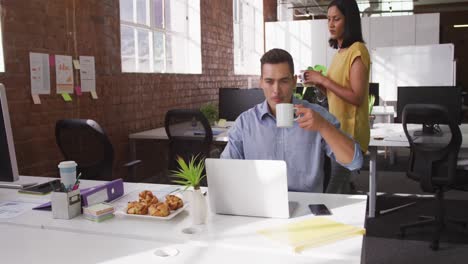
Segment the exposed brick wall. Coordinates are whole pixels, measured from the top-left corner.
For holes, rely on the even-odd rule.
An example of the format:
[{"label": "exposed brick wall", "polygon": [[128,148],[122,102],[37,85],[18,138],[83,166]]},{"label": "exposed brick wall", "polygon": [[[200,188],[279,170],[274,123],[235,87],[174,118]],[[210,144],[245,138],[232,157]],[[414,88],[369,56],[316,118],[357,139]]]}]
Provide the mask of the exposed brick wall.
[{"label": "exposed brick wall", "polygon": [[276,0],[263,0],[263,9],[264,21],[267,22],[273,22],[278,20],[277,17],[277,13],[278,1]]},{"label": "exposed brick wall", "polygon": [[[129,159],[128,134],[162,126],[165,112],[172,108],[196,108],[207,101],[217,101],[219,87],[248,87],[248,76],[234,75],[233,60],[232,0],[201,0],[202,75],[121,73],[120,45],[119,0],[0,0],[2,11],[4,51],[6,72],[0,74],[0,81],[6,86],[19,169],[21,175],[56,175],[57,171],[56,166],[62,157],[55,143],[54,128],[56,120],[64,118],[90,118],[96,120],[108,133],[114,146],[116,154],[114,178],[126,174],[119,166]],[[67,55],[86,55],[95,56],[96,64],[96,83],[99,100],[92,100],[87,92],[81,97],[73,96],[73,102],[66,103],[55,92],[55,69],[51,68],[52,95],[41,96],[42,105],[34,105],[30,96],[29,55],[30,51]],[[76,22],[76,40],[77,54],[75,54],[73,36],[73,15],[74,11]],[[257,76],[250,76],[257,80]]]}]

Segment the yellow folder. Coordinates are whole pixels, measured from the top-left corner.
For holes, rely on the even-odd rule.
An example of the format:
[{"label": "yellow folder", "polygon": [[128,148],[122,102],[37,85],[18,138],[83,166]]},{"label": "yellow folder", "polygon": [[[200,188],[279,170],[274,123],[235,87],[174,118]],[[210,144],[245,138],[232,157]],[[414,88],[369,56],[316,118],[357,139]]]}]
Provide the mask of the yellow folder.
[{"label": "yellow folder", "polygon": [[315,217],[306,220],[292,223],[276,227],[259,230],[258,233],[266,236],[273,240],[275,240],[292,247],[294,252],[299,252],[308,247],[315,247],[330,243],[357,235],[365,235],[365,229],[349,225],[334,221],[325,217]]}]

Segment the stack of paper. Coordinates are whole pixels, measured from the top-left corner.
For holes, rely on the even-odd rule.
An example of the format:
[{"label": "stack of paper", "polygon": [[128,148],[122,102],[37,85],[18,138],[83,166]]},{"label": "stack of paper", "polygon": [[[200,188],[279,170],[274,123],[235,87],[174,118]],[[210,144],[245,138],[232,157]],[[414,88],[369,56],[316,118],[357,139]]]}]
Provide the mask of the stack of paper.
[{"label": "stack of paper", "polygon": [[315,217],[307,220],[292,223],[277,227],[270,228],[258,231],[261,234],[287,245],[291,246],[295,253],[303,250],[307,247],[315,247],[330,243],[357,235],[365,235],[365,229],[337,222],[324,217]]}]

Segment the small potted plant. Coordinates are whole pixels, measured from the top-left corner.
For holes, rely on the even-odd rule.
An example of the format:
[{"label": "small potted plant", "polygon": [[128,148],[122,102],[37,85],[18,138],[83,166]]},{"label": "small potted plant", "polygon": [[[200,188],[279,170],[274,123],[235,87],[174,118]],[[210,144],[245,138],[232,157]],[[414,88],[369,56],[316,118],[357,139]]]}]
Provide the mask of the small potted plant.
[{"label": "small potted plant", "polygon": [[211,103],[206,103],[200,107],[200,110],[207,119],[212,126],[216,124],[215,123],[218,119],[219,115],[218,108],[215,104]]},{"label": "small potted plant", "polygon": [[374,104],[375,100],[375,96],[373,95],[369,95],[368,100],[369,106],[368,104],[369,112],[369,123],[371,130],[373,127],[374,122],[376,118],[376,116],[374,115],[372,115],[372,111]]},{"label": "small potted plant", "polygon": [[[198,155],[192,157],[188,163],[180,156],[177,157],[177,162],[179,166],[179,170],[172,171],[174,179],[173,182],[185,186],[184,192],[184,196],[186,196],[191,208],[191,212],[193,224],[201,224],[205,223],[206,219],[207,209],[205,197],[201,192],[200,187],[200,181],[206,177],[206,175],[202,173],[204,172],[204,158],[198,158]],[[194,190],[187,190],[190,188]]]}]

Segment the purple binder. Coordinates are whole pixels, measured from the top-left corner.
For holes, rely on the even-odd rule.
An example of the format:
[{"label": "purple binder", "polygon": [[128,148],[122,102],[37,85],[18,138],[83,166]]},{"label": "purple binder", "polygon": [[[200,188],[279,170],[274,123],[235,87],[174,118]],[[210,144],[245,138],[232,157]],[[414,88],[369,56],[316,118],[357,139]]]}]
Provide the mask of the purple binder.
[{"label": "purple binder", "polygon": [[[124,194],[124,187],[122,179],[116,179],[116,180],[92,187],[80,189],[81,196],[82,206],[86,206],[91,205],[102,202],[109,202],[114,200],[120,197]],[[38,210],[42,210],[51,211],[51,202],[49,202],[38,206],[32,209]]]}]

